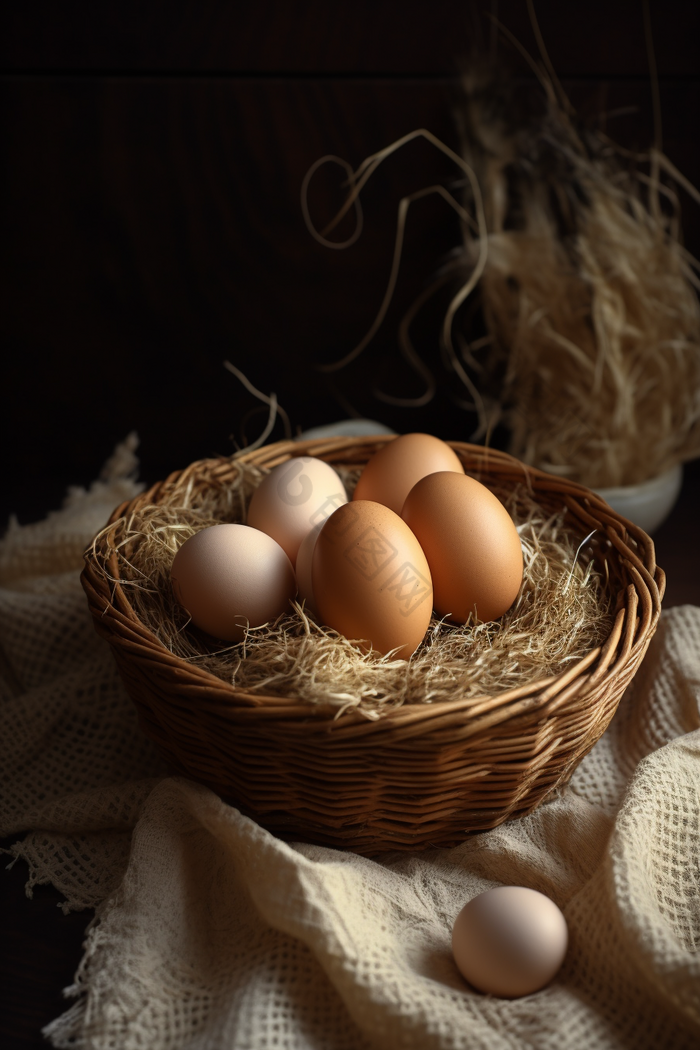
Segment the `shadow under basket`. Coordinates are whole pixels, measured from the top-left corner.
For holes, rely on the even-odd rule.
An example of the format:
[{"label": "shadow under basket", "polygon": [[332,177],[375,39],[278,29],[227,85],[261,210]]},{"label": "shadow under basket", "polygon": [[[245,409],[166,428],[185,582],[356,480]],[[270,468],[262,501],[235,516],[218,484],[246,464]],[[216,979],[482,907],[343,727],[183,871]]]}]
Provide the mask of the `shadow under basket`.
[{"label": "shadow under basket", "polygon": [[[90,547],[81,578],[98,633],[110,643],[127,691],[138,708],[142,729],[151,737],[174,772],[200,782],[277,835],[372,855],[388,850],[412,850],[455,846],[471,833],[489,829],[532,810],[566,780],[604,732],[641,661],[657,625],[665,583],[664,573],[656,566],[653,542],[641,529],[614,512],[603,500],[581,485],[527,467],[506,454],[463,443],[449,442],[470,474],[499,494],[525,481],[544,510],[554,513],[566,506],[569,526],[584,538],[597,529],[615,616],[606,641],[560,674],[500,694],[445,702],[401,705],[373,722],[354,710],[338,715],[336,707],[303,703],[295,698],[246,693],[171,653],[137,617],[120,582],[118,558],[113,553],[104,565]],[[392,437],[379,435],[278,442],[235,458],[198,461],[114,510],[107,527],[113,531],[119,519],[165,499],[178,486],[200,491],[230,484],[240,461],[268,470],[294,456],[311,455],[348,468],[360,467]]]}]

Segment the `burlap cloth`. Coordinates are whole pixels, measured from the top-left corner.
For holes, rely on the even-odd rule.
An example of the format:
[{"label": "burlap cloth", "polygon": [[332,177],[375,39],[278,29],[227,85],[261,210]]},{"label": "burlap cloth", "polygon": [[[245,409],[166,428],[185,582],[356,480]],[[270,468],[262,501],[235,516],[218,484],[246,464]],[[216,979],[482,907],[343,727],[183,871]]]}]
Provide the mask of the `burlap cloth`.
[{"label": "burlap cloth", "polygon": [[[530,816],[467,840],[456,849],[410,854],[391,853],[374,860],[302,843],[284,844],[195,783],[166,776],[119,681],[108,646],[95,635],[79,580],[82,550],[118,502],[135,493],[133,441],[128,441],[89,492],[71,491],[63,509],[35,526],[11,526],[0,547],[0,637],[3,653],[1,727],[3,783],[0,820],[2,835],[25,835],[12,851],[29,865],[29,885],[49,881],[65,895],[67,908],[96,908],[68,1011],[46,1031],[57,1047],[290,1050],[294,1048],[552,1048],[698,1048],[700,1032],[700,609],[688,606],[665,611],[655,639],[609,730],[560,794]],[[459,910],[474,894],[499,883],[532,886],[555,899],[569,923],[570,945],[563,969],[546,990],[509,1002],[478,994],[461,980],[450,955],[451,926]]]}]

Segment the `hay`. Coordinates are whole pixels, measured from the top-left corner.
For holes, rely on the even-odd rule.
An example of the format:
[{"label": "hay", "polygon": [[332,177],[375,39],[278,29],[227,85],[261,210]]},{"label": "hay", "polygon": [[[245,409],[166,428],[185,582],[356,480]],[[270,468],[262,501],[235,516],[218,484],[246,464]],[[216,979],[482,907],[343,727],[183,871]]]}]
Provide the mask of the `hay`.
[{"label": "hay", "polygon": [[[603,642],[612,628],[612,601],[592,542],[581,544],[579,535],[567,527],[565,512],[547,515],[523,486],[499,495],[516,523],[523,547],[525,568],[522,590],[511,609],[496,623],[454,626],[433,618],[424,641],[409,662],[362,651],[348,640],[320,624],[296,603],[276,623],[248,631],[242,643],[221,648],[210,638],[188,625],[186,615],[173,598],[170,582],[170,565],[179,546],[199,529],[225,521],[245,521],[250,496],[263,475],[260,470],[238,462],[236,484],[202,491],[180,485],[166,491],[162,501],[119,521],[110,546],[107,528],[96,537],[92,547],[104,567],[115,550],[119,561],[119,575],[135,613],[167,649],[246,692],[293,697],[311,704],[333,704],[339,713],[353,707],[371,719],[402,704],[428,703],[459,698],[483,698],[559,672]],[[338,467],[350,496],[360,472]]]},{"label": "hay", "polygon": [[[325,236],[359,200],[360,193],[380,164],[410,142],[422,138],[452,160],[462,175],[463,201],[440,184],[419,189],[399,201],[393,261],[382,303],[370,328],[354,349],[319,370],[332,372],[346,367],[370,346],[385,318],[397,284],[409,206],[427,195],[439,195],[460,217],[463,242],[405,314],[398,328],[398,346],[406,364],[424,383],[423,395],[410,399],[373,389],[379,401],[406,407],[424,406],[435,396],[437,385],[433,371],[411,342],[410,325],[429,298],[462,272],[445,312],[440,335],[441,354],[450,375],[450,396],[454,399],[452,375],[464,386],[468,400],[456,402],[477,413],[479,423],[469,441],[487,440],[500,422],[510,431],[508,451],[521,461],[597,489],[642,483],[700,455],[700,317],[698,263],[682,246],[677,186],[700,202],[700,194],[660,151],[660,131],[648,154],[635,156],[619,148],[600,131],[581,125],[546,56],[532,8],[528,5],[545,61],[541,66],[525,55],[541,83],[537,107],[523,106],[523,91],[500,67],[475,65],[463,79],[463,96],[456,115],[462,142],[462,157],[421,127],[365,159],[354,171],[340,158],[321,158],[308,172],[302,188],[302,210],[309,232],[326,247],[346,248],[361,235],[360,211],[355,232],[347,242],[334,243]],[[307,199],[312,174],[328,160],[341,163],[348,174],[346,202],[321,234],[311,222]],[[468,320],[457,312],[468,299],[472,305]]]},{"label": "hay", "polygon": [[[492,426],[499,417],[511,431],[509,451],[521,460],[595,488],[640,483],[700,454],[700,312],[694,261],[679,241],[677,197],[658,181],[659,168],[672,168],[657,148],[646,157],[626,157],[599,131],[581,126],[557,85],[542,72],[542,112],[514,119],[513,87],[478,69],[464,79],[465,100],[461,116],[464,155],[479,179],[488,228],[488,256],[479,288],[487,334],[477,354],[464,344],[463,360],[474,368]],[[467,237],[464,268],[469,274],[478,248]],[[648,161],[650,176],[641,168]]]}]

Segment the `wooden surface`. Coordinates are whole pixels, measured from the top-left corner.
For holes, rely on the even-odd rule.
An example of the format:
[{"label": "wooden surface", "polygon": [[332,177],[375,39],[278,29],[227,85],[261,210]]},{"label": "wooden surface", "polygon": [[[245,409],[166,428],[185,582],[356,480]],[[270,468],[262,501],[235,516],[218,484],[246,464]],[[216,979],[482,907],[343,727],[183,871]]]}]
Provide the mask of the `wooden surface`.
[{"label": "wooden surface", "polygon": [[[260,434],[268,412],[222,365],[228,357],[265,393],[276,392],[296,431],[355,414],[382,420],[398,430],[427,430],[449,438],[469,439],[475,424],[438,359],[439,304],[416,327],[416,345],[439,377],[436,399],[419,410],[393,407],[377,399],[373,390],[412,396],[423,389],[396,349],[397,322],[460,239],[456,218],[434,197],[413,204],[394,303],[374,342],[354,365],[329,377],[316,367],[345,355],[367,331],[380,304],[389,274],[398,202],[403,195],[458,175],[448,160],[425,142],[415,142],[383,164],[364,192],[364,234],[348,252],[332,251],[313,241],[302,220],[299,189],[308,167],[324,154],[337,154],[356,166],[368,155],[421,125],[456,148],[453,108],[459,105],[458,72],[496,44],[526,85],[533,77],[503,35],[498,41],[486,16],[491,9],[533,55],[537,51],[524,0],[403,5],[359,3],[349,9],[325,3],[207,3],[183,7],[161,4],[69,4],[66,10],[44,1],[28,5],[4,4],[0,50],[0,126],[5,155],[0,248],[6,380],[0,388],[3,443],[12,450],[4,477],[0,528],[12,511],[25,521],[60,503],[67,484],[90,483],[117,442],[133,429],[140,435],[144,479],[149,483],[199,457],[230,451]],[[628,148],[645,149],[653,139],[652,103],[642,13],[638,0],[563,5],[552,0],[535,5],[551,58],[575,105]],[[700,86],[696,46],[700,7],[675,0],[662,6],[651,1],[651,17],[659,75],[664,149],[690,180],[700,186]],[[341,168],[331,167],[317,174],[311,186],[311,209],[319,224],[329,218],[341,196]],[[685,242],[699,254],[700,207],[683,195]]]},{"label": "wooden surface", "polygon": [[[34,887],[32,900],[26,896],[27,868],[26,863],[17,861],[11,869],[0,873],[0,1044],[4,1050],[39,1050],[49,1045],[41,1035],[41,1028],[66,1011],[72,1003],[63,997],[63,989],[71,985],[81,956],[85,928],[94,912],[72,912],[65,916],[60,909],[61,895],[50,886]],[[8,848],[17,838],[0,839],[0,848]],[[0,862],[4,869],[10,858],[2,856]]]},{"label": "wooden surface", "polygon": [[[88,0],[58,6],[50,0],[36,0],[30,5],[4,4],[0,64],[13,71],[66,71],[169,72],[340,75],[442,75],[453,72],[472,48],[483,50],[493,44],[492,16],[498,19],[533,55],[537,50],[525,0],[485,0],[481,3],[446,0],[429,6],[420,0],[404,0],[400,11],[386,0],[356,0],[349,9],[321,0],[262,0],[258,3],[223,0],[202,0],[195,6],[153,0],[146,6],[139,0],[106,0],[98,6]],[[649,76],[640,0],[571,0],[535,0],[534,7],[545,42],[560,75],[577,74],[589,77]],[[700,7],[682,0],[650,1],[657,67],[661,76],[698,76],[697,38],[700,31]]]},{"label": "wooden surface", "polygon": [[[412,208],[395,304],[370,351],[332,383],[314,367],[346,353],[369,327],[384,292],[393,244],[396,209],[400,196],[455,174],[442,156],[417,142],[385,164],[364,192],[365,232],[350,252],[329,252],[310,238],[301,219],[299,188],[310,163],[329,152],[354,164],[408,131],[423,125],[456,147],[453,118],[458,74],[473,53],[489,53],[495,40],[486,12],[493,11],[533,55],[537,52],[524,0],[390,4],[385,0],[344,5],[310,2],[90,3],[5,3],[0,8],[0,130],[3,146],[0,248],[4,373],[0,399],[5,465],[0,530],[12,511],[24,522],[40,518],[60,503],[67,485],[91,482],[117,442],[133,429],[141,435],[142,475],[150,483],[200,457],[231,450],[260,433],[267,414],[221,365],[230,358],[266,393],[275,389],[295,428],[305,428],[356,413],[384,420],[398,430],[425,429],[453,439],[468,439],[472,423],[443,377],[436,401],[421,411],[392,408],[375,399],[371,387],[414,392],[396,349],[397,321],[459,238],[456,222],[438,200],[425,200]],[[653,139],[652,103],[641,4],[636,0],[589,0],[585,3],[536,0],[537,16],[554,65],[582,114],[607,119],[607,132],[628,148],[645,149]],[[1,877],[0,1042],[4,1050],[45,1047],[39,1028],[67,1007],[59,991],[72,982],[89,913],[62,916],[56,891],[39,886],[32,901],[23,896],[26,867],[20,861]],[[698,33],[700,4],[650,1],[666,153],[693,183],[700,185]],[[669,574],[665,606],[700,601],[700,567],[697,522],[698,463],[689,466],[679,505],[657,535],[657,561]],[[341,194],[337,172],[329,168],[313,185],[312,203],[321,222]],[[683,196],[685,242],[700,254],[700,208]],[[437,317],[428,317],[419,331],[421,353],[436,362]],[[511,51],[502,37],[498,53]]]}]

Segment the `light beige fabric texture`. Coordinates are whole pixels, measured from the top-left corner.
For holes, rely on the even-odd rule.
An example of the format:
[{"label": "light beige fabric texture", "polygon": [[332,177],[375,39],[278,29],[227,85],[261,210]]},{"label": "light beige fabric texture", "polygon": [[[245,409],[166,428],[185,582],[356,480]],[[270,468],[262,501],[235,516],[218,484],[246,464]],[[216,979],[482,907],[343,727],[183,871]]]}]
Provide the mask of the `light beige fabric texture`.
[{"label": "light beige fabric texture", "polygon": [[[29,883],[50,882],[63,893],[68,908],[97,908],[68,1011],[46,1030],[54,1046],[120,1050],[317,1050],[412,1048],[419,1050],[572,1050],[698,1048],[700,1040],[700,609],[687,606],[665,612],[657,635],[610,728],[564,789],[530,816],[471,838],[455,849],[385,855],[375,860],[299,842],[286,845],[197,784],[167,777],[151,745],[142,735],[107,645],[95,634],[78,578],[83,548],[117,503],[136,492],[134,439],[128,440],[89,491],[72,490],[63,509],[36,526],[11,526],[0,546],[1,739],[3,756],[0,832],[19,837],[14,853],[29,865]],[[546,893],[563,909],[571,940],[564,965],[550,987],[512,1002],[482,995],[463,982],[450,956],[451,927],[461,907],[474,895],[497,884],[525,885]]]}]

